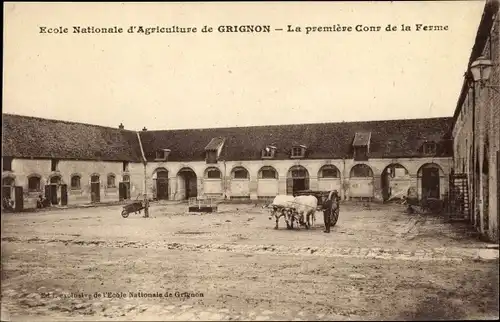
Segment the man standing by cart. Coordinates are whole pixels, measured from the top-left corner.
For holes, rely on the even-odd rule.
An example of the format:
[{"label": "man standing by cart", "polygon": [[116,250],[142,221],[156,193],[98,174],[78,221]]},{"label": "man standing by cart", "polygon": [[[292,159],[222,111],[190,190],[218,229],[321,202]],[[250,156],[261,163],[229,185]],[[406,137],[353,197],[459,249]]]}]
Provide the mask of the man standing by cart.
[{"label": "man standing by cart", "polygon": [[334,211],[335,211],[338,206],[339,199],[337,190],[332,190],[329,194],[327,198],[323,203],[323,208],[324,220],[325,228],[324,233],[330,233],[331,220],[333,212]]}]

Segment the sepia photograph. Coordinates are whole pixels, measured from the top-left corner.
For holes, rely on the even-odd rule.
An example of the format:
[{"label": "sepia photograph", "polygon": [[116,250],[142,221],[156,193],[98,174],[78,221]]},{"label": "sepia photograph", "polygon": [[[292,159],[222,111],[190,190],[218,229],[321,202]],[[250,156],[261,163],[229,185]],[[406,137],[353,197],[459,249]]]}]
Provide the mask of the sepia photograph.
[{"label": "sepia photograph", "polygon": [[500,0],[428,1],[84,2],[3,2],[3,44],[1,260],[1,321],[374,321],[499,320],[500,106]]}]

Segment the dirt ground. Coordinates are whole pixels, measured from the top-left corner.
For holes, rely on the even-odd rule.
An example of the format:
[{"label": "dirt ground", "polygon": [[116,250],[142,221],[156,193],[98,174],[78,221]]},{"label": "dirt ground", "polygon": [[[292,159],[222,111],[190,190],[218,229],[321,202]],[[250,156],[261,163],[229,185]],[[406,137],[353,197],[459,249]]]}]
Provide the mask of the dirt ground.
[{"label": "dirt ground", "polygon": [[217,214],[189,214],[186,204],[154,204],[150,210],[151,219],[132,214],[126,220],[120,216],[121,207],[82,208],[24,214],[2,214],[2,257],[1,281],[3,321],[80,320],[369,320],[487,319],[499,317],[498,274],[498,249],[490,249],[462,225],[446,223],[434,216],[408,215],[400,205],[342,205],[339,221],[330,234],[322,233],[322,214],[318,212],[316,224],[312,229],[287,230],[282,220],[277,231],[264,208],[248,204],[220,205]]}]

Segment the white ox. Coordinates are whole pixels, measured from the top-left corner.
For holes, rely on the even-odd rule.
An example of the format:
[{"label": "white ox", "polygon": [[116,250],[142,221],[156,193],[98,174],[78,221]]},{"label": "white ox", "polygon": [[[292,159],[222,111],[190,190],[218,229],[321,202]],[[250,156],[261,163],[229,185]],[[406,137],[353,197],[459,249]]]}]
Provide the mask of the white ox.
[{"label": "white ox", "polygon": [[[299,219],[299,223],[304,223],[307,229],[314,225],[315,221],[315,213],[317,209],[318,200],[315,196],[311,195],[301,195],[303,196],[298,196],[294,198],[293,205],[295,210],[295,214],[289,214],[287,222],[287,227],[289,223],[293,228],[293,222],[294,218]],[[298,214],[298,218],[294,216]]]},{"label": "white ox", "polygon": [[[277,195],[273,200],[273,202],[267,206],[265,207],[270,208],[271,214],[269,218],[270,221],[274,216],[276,220],[275,230],[279,228],[278,227],[279,218],[283,216],[285,217],[285,221],[287,221],[287,215],[288,209],[294,207],[293,203],[295,199],[293,196],[285,195]],[[287,228],[288,226],[288,221],[287,223]]]}]

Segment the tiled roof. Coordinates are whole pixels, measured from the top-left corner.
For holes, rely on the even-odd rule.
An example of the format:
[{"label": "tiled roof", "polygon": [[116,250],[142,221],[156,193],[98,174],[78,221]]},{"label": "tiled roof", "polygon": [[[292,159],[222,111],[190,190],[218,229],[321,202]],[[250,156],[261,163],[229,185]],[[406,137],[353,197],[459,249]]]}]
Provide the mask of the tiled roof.
[{"label": "tiled roof", "polygon": [[[169,161],[205,161],[205,148],[218,147],[223,141],[224,147],[219,160],[260,160],[262,149],[271,144],[276,147],[275,159],[289,159],[292,146],[307,145],[306,158],[317,159],[334,159],[352,157],[353,148],[352,144],[356,133],[371,133],[370,142],[370,158],[422,157],[422,144],[427,141],[435,141],[438,145],[436,156],[452,156],[451,143],[448,131],[452,123],[452,118],[430,118],[423,119],[330,123],[285,125],[157,131],[139,131],[147,161],[154,161],[158,149],[170,149]],[[86,124],[7,114],[3,114],[2,139],[2,155],[23,158],[46,158],[142,162],[141,150],[136,132]]]},{"label": "tiled roof", "polygon": [[422,143],[430,139],[438,143],[437,156],[452,156],[451,143],[448,132],[452,123],[452,118],[440,118],[355,122],[283,125],[223,128],[155,131],[145,131],[140,134],[146,158],[152,161],[156,150],[167,147],[171,149],[168,161],[205,161],[205,148],[212,138],[221,137],[225,138],[224,148],[219,159],[224,160],[261,160],[261,151],[268,145],[277,146],[275,159],[289,159],[291,147],[299,145],[307,146],[306,158],[319,159],[333,159],[347,157],[351,157],[353,149],[352,144],[356,133],[371,132],[370,147],[370,158],[422,157]]},{"label": "tiled roof", "polygon": [[357,147],[358,146],[368,146],[370,142],[371,133],[369,132],[362,132],[360,133],[356,133],[354,138],[353,145],[353,146]]},{"label": "tiled roof", "polygon": [[124,161],[141,161],[141,152],[136,132],[94,125],[9,114],[2,114],[2,155],[23,158],[47,158],[93,160]]}]

